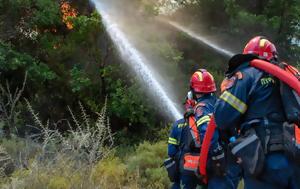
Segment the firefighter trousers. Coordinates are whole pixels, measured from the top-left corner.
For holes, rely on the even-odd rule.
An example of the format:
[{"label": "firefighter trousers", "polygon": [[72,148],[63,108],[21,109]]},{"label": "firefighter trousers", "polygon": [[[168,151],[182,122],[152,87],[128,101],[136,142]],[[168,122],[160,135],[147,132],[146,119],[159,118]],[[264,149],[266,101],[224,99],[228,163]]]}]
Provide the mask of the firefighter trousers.
[{"label": "firefighter trousers", "polygon": [[300,189],[300,182],[299,184],[300,173],[299,166],[297,166],[292,162],[282,153],[276,152],[278,153],[273,153],[266,155],[265,163],[263,172],[262,172],[258,178],[254,178],[245,176],[244,179],[245,189],[296,189]]}]

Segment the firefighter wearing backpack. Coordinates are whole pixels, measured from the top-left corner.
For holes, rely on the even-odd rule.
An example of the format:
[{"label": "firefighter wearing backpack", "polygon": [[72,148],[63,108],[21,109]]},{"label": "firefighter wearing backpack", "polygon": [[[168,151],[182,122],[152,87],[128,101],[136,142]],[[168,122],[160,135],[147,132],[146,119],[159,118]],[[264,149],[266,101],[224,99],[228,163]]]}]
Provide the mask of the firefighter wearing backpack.
[{"label": "firefighter wearing backpack", "polygon": [[283,129],[283,124],[287,121],[281,99],[278,80],[270,74],[256,68],[249,66],[249,62],[255,59],[261,59],[274,64],[278,64],[276,47],[270,41],[263,37],[257,36],[250,40],[245,47],[243,53],[236,55],[231,58],[226,76],[222,84],[222,93],[216,104],[215,111],[215,120],[219,129],[224,132],[233,128],[239,130],[239,138],[230,144],[230,148],[237,161],[243,169],[244,184],[246,189],[280,189],[289,188],[293,189],[300,188],[296,177],[296,172],[299,172],[293,162],[288,159],[284,152]]},{"label": "firefighter wearing backpack", "polygon": [[[181,186],[186,189],[193,189],[197,187],[197,185],[204,185],[199,174],[199,159],[201,143],[204,137],[207,126],[210,119],[210,114],[213,113],[216,100],[215,92],[216,88],[214,80],[212,75],[204,69],[200,69],[193,74],[190,81],[190,85],[191,91],[189,92],[186,104],[187,113],[185,114],[185,118],[178,121],[174,124],[169,138],[168,151],[168,155],[173,159],[175,159],[179,166],[178,173],[180,181],[176,180],[172,188],[178,188]],[[217,132],[215,132],[209,154],[208,168],[209,172],[208,188],[231,188],[226,185],[226,181],[224,176],[223,166],[225,159],[223,150],[221,146],[218,142],[219,137]]]}]

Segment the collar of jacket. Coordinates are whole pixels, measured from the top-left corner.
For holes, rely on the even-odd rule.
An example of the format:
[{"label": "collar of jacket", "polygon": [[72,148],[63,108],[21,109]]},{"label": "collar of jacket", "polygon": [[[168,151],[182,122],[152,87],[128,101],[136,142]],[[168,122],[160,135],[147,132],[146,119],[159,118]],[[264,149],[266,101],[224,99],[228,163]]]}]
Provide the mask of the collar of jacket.
[{"label": "collar of jacket", "polygon": [[210,94],[205,94],[201,97],[197,99],[197,103],[201,102],[205,100],[210,100],[208,99],[215,100],[216,98],[216,97],[214,93],[208,93]]},{"label": "collar of jacket", "polygon": [[234,73],[243,68],[249,66],[249,62],[255,59],[258,59],[259,57],[253,54],[236,54],[229,60],[228,64],[228,68],[225,74],[227,77],[231,77]]},{"label": "collar of jacket", "polygon": [[227,77],[231,77],[235,73],[243,68],[247,67],[249,66],[249,62],[255,59],[259,59],[267,61],[273,64],[278,64],[279,62],[277,58],[275,58],[269,61],[265,59],[263,58],[265,57],[261,57],[254,54],[236,54],[229,60],[228,64],[228,68],[226,72],[225,71],[225,76]]}]

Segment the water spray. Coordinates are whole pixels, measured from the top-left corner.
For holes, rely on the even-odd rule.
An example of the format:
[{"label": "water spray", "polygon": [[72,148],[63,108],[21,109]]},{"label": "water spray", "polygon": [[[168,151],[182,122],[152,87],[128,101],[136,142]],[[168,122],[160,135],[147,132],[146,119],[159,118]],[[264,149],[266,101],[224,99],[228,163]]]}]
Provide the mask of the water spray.
[{"label": "water spray", "polygon": [[137,49],[130,43],[128,39],[125,35],[120,29],[118,25],[111,19],[110,15],[106,13],[104,6],[101,1],[97,0],[92,0],[97,10],[102,17],[102,21],[111,39],[114,43],[119,51],[121,57],[135,72],[139,77],[148,87],[154,95],[158,101],[159,105],[166,111],[170,111],[172,117],[176,120],[182,118],[182,114],[180,112],[176,107],[160,84],[154,77],[153,71],[147,65],[147,61]]},{"label": "water spray", "polygon": [[232,57],[232,56],[237,53],[234,53],[223,48],[215,44],[211,41],[210,41],[204,37],[199,35],[183,26],[175,22],[171,21],[164,21],[166,22],[177,29],[185,33],[191,37],[192,38],[203,43],[213,49],[219,53],[224,55],[228,57]]}]

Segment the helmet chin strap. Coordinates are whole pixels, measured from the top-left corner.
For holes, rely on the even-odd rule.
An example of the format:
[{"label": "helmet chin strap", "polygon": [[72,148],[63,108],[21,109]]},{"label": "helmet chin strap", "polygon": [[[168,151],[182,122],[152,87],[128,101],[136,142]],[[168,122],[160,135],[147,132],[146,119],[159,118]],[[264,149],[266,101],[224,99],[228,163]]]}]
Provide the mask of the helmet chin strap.
[{"label": "helmet chin strap", "polygon": [[195,93],[196,100],[197,99],[198,99],[204,96],[204,94],[202,93]]},{"label": "helmet chin strap", "polygon": [[195,101],[196,99],[197,103],[199,99],[200,100],[204,95],[205,97],[205,93],[197,93],[193,91],[193,96]]},{"label": "helmet chin strap", "polygon": [[278,54],[275,52],[273,52],[273,58],[269,61],[272,63],[278,63]]}]

